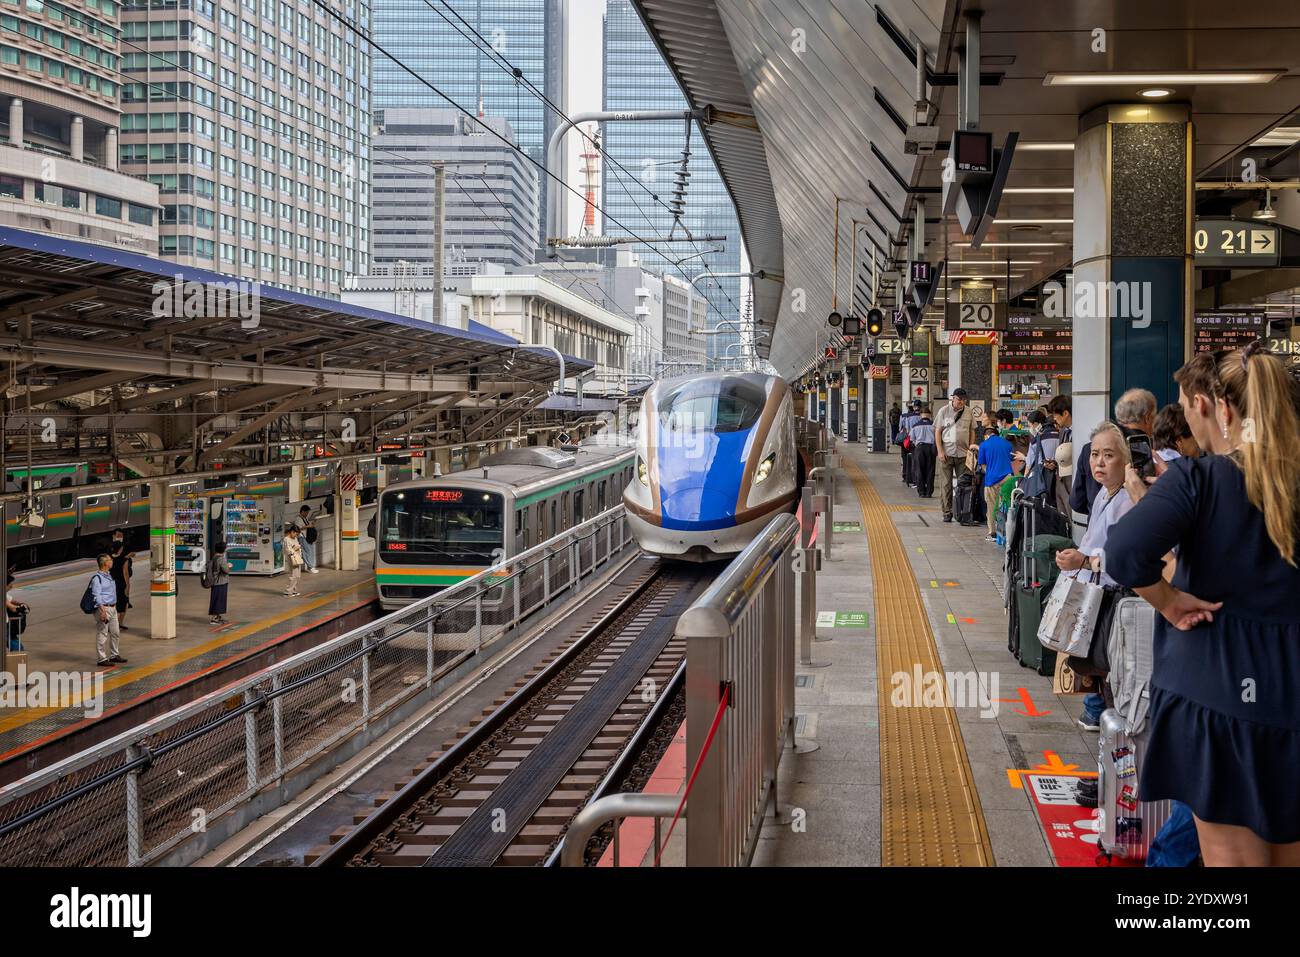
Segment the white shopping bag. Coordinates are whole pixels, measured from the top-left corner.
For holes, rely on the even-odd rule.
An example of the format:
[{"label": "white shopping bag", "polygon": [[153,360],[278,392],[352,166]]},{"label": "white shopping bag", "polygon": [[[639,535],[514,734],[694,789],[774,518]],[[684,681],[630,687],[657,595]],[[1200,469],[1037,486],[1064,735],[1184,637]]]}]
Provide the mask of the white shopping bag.
[{"label": "white shopping bag", "polygon": [[1088,655],[1105,591],[1098,582],[1099,577],[1095,572],[1091,580],[1064,575],[1058,578],[1046,605],[1037,634],[1040,641],[1044,646],[1061,654],[1084,657]]}]

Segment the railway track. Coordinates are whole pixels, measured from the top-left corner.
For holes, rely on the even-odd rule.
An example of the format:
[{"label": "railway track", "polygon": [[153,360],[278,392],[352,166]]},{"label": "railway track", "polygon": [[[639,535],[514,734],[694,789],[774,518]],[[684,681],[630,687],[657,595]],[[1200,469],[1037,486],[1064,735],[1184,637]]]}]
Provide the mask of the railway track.
[{"label": "railway track", "polygon": [[685,645],[674,637],[676,619],[706,587],[711,576],[683,566],[660,566],[573,642],[544,661],[444,747],[416,769],[369,815],[306,858],[317,866],[474,866],[542,864],[557,846],[569,822],[595,792],[617,778],[633,745],[644,737],[671,695],[666,692],[685,661]]}]

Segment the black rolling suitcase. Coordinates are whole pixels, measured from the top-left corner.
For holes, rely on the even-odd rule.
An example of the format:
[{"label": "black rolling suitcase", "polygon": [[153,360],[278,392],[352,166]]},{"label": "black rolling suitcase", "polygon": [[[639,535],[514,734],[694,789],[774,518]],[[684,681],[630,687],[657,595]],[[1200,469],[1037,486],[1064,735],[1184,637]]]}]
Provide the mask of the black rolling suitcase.
[{"label": "black rolling suitcase", "polygon": [[983,504],[982,490],[974,474],[967,472],[958,478],[955,487],[953,503],[954,516],[958,524],[966,526],[980,525],[982,520],[978,513],[977,503]]}]

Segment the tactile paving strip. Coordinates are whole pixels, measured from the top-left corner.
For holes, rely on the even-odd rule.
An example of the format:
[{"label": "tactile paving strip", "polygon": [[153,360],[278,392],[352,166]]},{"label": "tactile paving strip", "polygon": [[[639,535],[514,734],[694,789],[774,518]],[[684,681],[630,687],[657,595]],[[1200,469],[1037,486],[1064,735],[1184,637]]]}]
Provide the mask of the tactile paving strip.
[{"label": "tactile paving strip", "polygon": [[923,672],[944,672],[918,586],[890,513],[901,510],[884,502],[864,472],[853,461],[845,461],[861,506],[870,551],[875,598],[882,809],[881,849],[883,866],[993,866],[994,858],[974,779],[954,709],[950,707],[898,707],[891,705],[890,676],[899,672],[910,673],[918,662]]}]

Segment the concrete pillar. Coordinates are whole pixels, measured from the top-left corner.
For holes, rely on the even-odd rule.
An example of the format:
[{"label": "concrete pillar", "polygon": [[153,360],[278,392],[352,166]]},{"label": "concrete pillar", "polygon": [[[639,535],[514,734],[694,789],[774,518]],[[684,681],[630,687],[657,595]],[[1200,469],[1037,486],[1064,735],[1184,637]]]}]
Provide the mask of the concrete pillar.
[{"label": "concrete pillar", "polygon": [[150,609],[151,639],[173,639],[177,636],[176,622],[175,519],[175,491],[167,480],[149,482],[150,544]]},{"label": "concrete pillar", "polygon": [[478,468],[481,457],[481,450],[479,446],[475,445],[470,445],[465,447],[465,454],[466,470]]},{"label": "concrete pillar", "polygon": [[[962,344],[949,349],[956,349],[958,362],[953,363],[950,350],[949,381],[949,395],[958,381],[968,394],[968,402],[983,409],[997,407],[994,345]],[[990,303],[995,301],[995,287],[991,284],[965,284],[957,287],[958,302]]]},{"label": "concrete pillar", "polygon": [[106,167],[111,170],[117,170],[119,161],[118,134],[117,128],[110,128],[106,130],[103,162]]},{"label": "concrete pillar", "polygon": [[353,463],[341,467],[336,476],[335,503],[335,569],[340,570],[357,570],[359,566],[359,493],[360,477]]},{"label": "concrete pillar", "polygon": [[1096,424],[1111,415],[1114,400],[1128,387],[1150,388],[1160,405],[1176,399],[1178,393],[1171,376],[1189,356],[1192,322],[1192,222],[1193,218],[1192,125],[1189,106],[1178,104],[1108,104],[1081,117],[1074,158],[1073,288],[1067,287],[1059,298],[1073,309],[1073,432],[1086,437]]},{"label": "concrete pillar", "polygon": [[[305,492],[307,471],[305,466],[301,464],[304,458],[305,450],[302,446],[294,446],[292,452],[292,457],[295,464],[291,468],[287,491],[287,505],[291,506],[301,501],[306,497]],[[289,513],[293,514],[296,510],[289,509]]]},{"label": "concrete pillar", "polygon": [[23,136],[24,106],[22,99],[14,98],[10,103],[9,124],[9,141],[11,145],[21,148],[24,144]]},{"label": "concrete pillar", "polygon": [[73,160],[82,161],[84,153],[84,124],[81,117],[73,117],[71,121],[70,134],[70,153]]},{"label": "concrete pillar", "polygon": [[451,470],[451,452],[450,448],[440,448],[433,451],[433,467],[429,469],[428,474],[430,478],[436,473],[444,475],[448,474]]}]

